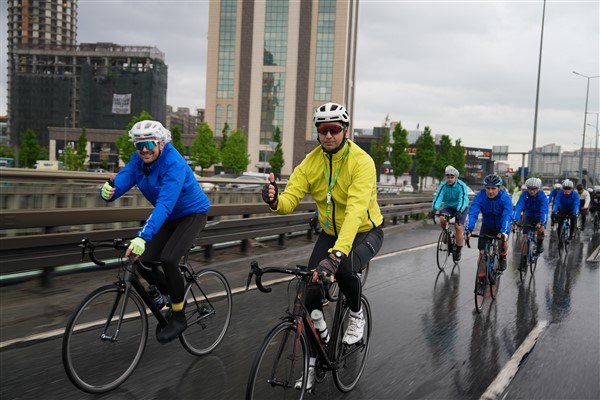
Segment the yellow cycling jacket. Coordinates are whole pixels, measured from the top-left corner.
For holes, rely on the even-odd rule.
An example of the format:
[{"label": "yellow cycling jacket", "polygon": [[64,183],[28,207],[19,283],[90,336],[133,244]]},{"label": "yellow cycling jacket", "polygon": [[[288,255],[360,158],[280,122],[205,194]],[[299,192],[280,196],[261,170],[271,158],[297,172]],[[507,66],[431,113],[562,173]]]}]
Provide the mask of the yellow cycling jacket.
[{"label": "yellow cycling jacket", "polygon": [[[356,233],[368,231],[382,224],[383,218],[377,202],[376,169],[372,157],[349,139],[345,145],[334,155],[326,154],[320,145],[310,153],[306,157],[294,170],[283,192],[279,194],[277,210],[272,210],[279,214],[290,214],[309,191],[317,204],[320,225],[327,234],[337,237],[334,249],[349,255]],[[332,191],[330,213],[327,215],[327,194],[329,185],[340,165],[339,173]],[[349,148],[348,154],[341,163],[346,148]]]}]

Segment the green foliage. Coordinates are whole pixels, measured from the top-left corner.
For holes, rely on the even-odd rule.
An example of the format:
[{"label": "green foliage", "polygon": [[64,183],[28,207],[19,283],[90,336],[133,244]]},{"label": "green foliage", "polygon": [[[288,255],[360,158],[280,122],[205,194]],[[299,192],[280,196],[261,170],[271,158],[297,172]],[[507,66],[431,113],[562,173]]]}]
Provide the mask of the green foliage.
[{"label": "green foliage", "polygon": [[222,160],[222,164],[224,168],[233,172],[234,173],[239,174],[245,171],[250,163],[249,155],[247,152],[247,142],[246,138],[240,129],[236,129],[229,135],[224,147],[223,146],[221,152]]},{"label": "green foliage", "polygon": [[181,129],[178,125],[174,125],[171,130],[171,134],[172,138],[171,143],[179,153],[183,156],[185,156],[185,147],[181,139]]},{"label": "green foliage", "polygon": [[0,145],[0,157],[11,158],[15,158],[15,155],[12,149],[6,146],[2,145]]},{"label": "green foliage", "polygon": [[151,120],[154,118],[150,114],[145,111],[142,111],[139,117],[134,116],[131,121],[127,126],[125,132],[117,138],[116,143],[117,147],[119,151],[119,157],[124,163],[128,163],[131,156],[136,150],[134,144],[129,140],[129,136],[128,132],[137,122],[145,120]]},{"label": "green foliage", "polygon": [[33,130],[29,128],[21,137],[21,144],[19,153],[20,159],[20,164],[28,168],[33,168],[33,167],[40,156],[41,147],[37,138],[37,134]]},{"label": "green foliage", "polygon": [[380,176],[379,172],[383,164],[387,159],[388,154],[387,153],[390,142],[389,137],[389,127],[383,127],[383,133],[379,140],[371,143],[370,154],[374,161],[377,173],[377,181],[379,181]]},{"label": "green foliage", "polygon": [[435,149],[435,143],[429,127],[425,127],[424,132],[417,140],[415,144],[416,152],[415,156],[416,170],[417,175],[421,177],[420,184],[420,191],[422,191],[423,182],[423,178],[429,175],[435,161],[436,156]]},{"label": "green foliage", "polygon": [[220,161],[220,152],[214,141],[213,133],[208,123],[204,122],[197,127],[197,134],[189,151],[193,166],[198,166],[202,168],[201,172],[201,176],[203,175],[203,171]]},{"label": "green foliage", "polygon": [[285,165],[285,161],[283,155],[282,145],[281,132],[279,127],[277,127],[272,140],[276,143],[276,148],[273,154],[269,159],[269,163],[271,167],[271,170],[274,174],[276,179],[279,179],[280,177],[282,167]]},{"label": "green foliage", "polygon": [[78,138],[76,154],[76,161],[75,170],[81,171],[85,171],[85,163],[87,156],[87,132],[86,128],[82,128],[81,134],[79,138]]},{"label": "green foliage", "polygon": [[412,157],[408,154],[406,150],[408,147],[408,131],[402,127],[401,122],[397,123],[392,134],[393,138],[392,151],[391,149],[390,160],[391,166],[393,170],[393,174],[397,183],[398,177],[409,171],[412,165],[413,161]]},{"label": "green foliage", "polygon": [[452,165],[452,153],[451,155],[452,143],[450,137],[447,135],[442,135],[440,141],[440,147],[439,152],[436,152],[436,157],[433,166],[432,171],[432,175],[440,181],[444,178],[445,174],[445,169],[447,165]]},{"label": "green foliage", "polygon": [[461,139],[457,139],[452,147],[450,151],[451,155],[450,163],[458,170],[461,175],[465,172],[466,157],[466,153],[465,148],[462,144]]}]

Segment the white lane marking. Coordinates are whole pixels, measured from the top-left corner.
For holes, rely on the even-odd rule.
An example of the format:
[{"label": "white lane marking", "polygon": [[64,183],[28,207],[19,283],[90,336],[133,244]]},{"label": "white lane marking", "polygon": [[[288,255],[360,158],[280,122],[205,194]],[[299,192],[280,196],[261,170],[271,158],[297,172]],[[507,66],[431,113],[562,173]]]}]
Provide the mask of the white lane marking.
[{"label": "white lane marking", "polygon": [[[20,343],[25,343],[30,341],[43,340],[63,335],[65,331],[64,327],[44,332],[23,337],[8,340],[0,342],[0,349],[13,345]],[[289,277],[283,277],[263,282],[263,286],[268,286],[288,280],[293,279]],[[231,290],[232,294],[236,294],[245,291],[245,287],[242,286]],[[256,287],[254,286],[249,288],[249,290],[256,289]],[[90,322],[89,325],[93,325],[98,322]],[[150,310],[146,310],[148,314],[152,314]],[[124,316],[127,318],[129,315]]]},{"label": "white lane marking", "polygon": [[494,380],[485,391],[480,398],[482,400],[495,400],[501,395],[508,386],[518,371],[522,360],[527,354],[531,352],[536,343],[539,336],[549,323],[543,319],[535,326]]},{"label": "white lane marking", "polygon": [[598,246],[587,259],[586,261],[589,262],[595,262],[599,261],[598,258],[600,251],[600,245],[598,245]]},{"label": "white lane marking", "polygon": [[400,254],[415,251],[424,249],[437,246],[437,242],[433,243],[416,247],[397,251],[396,252],[388,253],[374,257],[372,260],[377,260],[394,256]]}]

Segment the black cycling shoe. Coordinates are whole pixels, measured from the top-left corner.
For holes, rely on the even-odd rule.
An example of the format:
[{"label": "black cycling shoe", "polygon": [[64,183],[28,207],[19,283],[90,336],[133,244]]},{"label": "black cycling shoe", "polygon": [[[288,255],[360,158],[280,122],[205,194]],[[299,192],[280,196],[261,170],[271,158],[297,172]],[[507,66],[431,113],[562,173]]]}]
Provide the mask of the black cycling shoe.
[{"label": "black cycling shoe", "polygon": [[461,257],[461,253],[462,247],[460,246],[456,246],[455,249],[453,256],[454,261],[456,262],[460,261]]},{"label": "black cycling shoe", "polygon": [[167,321],[167,325],[161,329],[157,333],[157,340],[162,344],[168,343],[179,336],[187,327],[187,323],[184,311],[174,312],[173,313],[170,309],[166,316]]},{"label": "black cycling shoe", "polygon": [[537,253],[536,251],[537,255],[538,255],[542,254],[544,250],[543,246],[543,242],[539,242],[537,246]]},{"label": "black cycling shoe", "polygon": [[501,272],[505,271],[507,267],[506,257],[500,256],[499,260],[498,271]]}]

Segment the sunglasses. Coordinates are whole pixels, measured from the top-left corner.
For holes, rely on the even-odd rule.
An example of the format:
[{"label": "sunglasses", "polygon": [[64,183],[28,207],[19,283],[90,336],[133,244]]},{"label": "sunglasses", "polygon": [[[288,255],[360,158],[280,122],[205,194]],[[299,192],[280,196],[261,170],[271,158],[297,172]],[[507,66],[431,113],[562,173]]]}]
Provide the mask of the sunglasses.
[{"label": "sunglasses", "polygon": [[570,188],[564,188],[564,191],[571,191],[574,189]]},{"label": "sunglasses", "polygon": [[344,126],[342,126],[336,123],[322,123],[317,127],[318,133],[325,136],[328,132],[332,135],[334,135],[338,134],[344,130]]},{"label": "sunglasses", "polygon": [[158,141],[143,141],[141,142],[137,142],[136,141],[135,146],[138,151],[143,151],[144,147],[148,150],[152,150],[158,145]]},{"label": "sunglasses", "polygon": [[447,173],[446,178],[453,178],[456,176],[448,174]]}]

